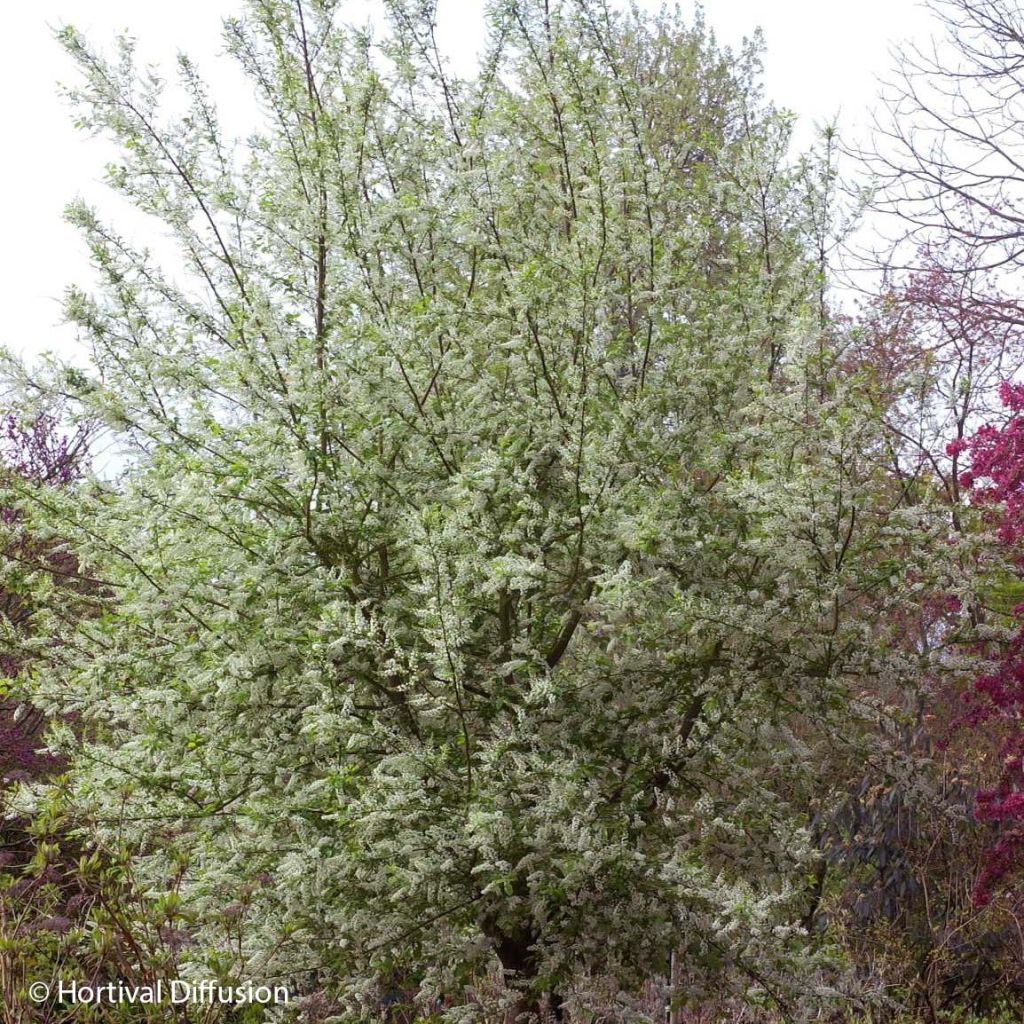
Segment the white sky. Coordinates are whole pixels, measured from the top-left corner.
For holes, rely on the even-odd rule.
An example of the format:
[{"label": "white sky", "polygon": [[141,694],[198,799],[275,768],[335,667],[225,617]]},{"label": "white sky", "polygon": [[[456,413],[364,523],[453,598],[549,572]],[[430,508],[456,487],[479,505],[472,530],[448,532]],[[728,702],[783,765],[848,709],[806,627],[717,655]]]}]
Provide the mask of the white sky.
[{"label": "white sky", "polygon": [[[132,232],[118,200],[102,185],[103,165],[112,155],[105,145],[76,131],[55,83],[74,81],[73,69],[52,37],[52,28],[69,21],[105,48],[119,31],[128,30],[138,39],[141,58],[170,68],[176,51],[183,48],[195,58],[211,87],[211,95],[227,99],[225,114],[243,116],[246,101],[233,68],[220,54],[220,18],[238,12],[241,0],[37,0],[9,5],[0,42],[0,108],[7,145],[0,166],[0,217],[6,241],[0,249],[0,343],[27,354],[49,350],[74,355],[74,330],[61,323],[59,301],[66,284],[90,285],[92,278],[83,244],[62,219],[63,206],[79,193]],[[808,142],[814,123],[838,116],[844,133],[863,131],[878,90],[876,79],[891,68],[890,47],[902,39],[925,41],[935,30],[934,18],[914,0],[706,0],[705,17],[723,43],[736,44],[759,25],[766,35],[766,95],[798,115],[797,144]],[[482,0],[440,0],[440,32],[444,47],[459,68],[470,67],[481,37]],[[354,20],[364,21],[367,0],[353,0]]]}]

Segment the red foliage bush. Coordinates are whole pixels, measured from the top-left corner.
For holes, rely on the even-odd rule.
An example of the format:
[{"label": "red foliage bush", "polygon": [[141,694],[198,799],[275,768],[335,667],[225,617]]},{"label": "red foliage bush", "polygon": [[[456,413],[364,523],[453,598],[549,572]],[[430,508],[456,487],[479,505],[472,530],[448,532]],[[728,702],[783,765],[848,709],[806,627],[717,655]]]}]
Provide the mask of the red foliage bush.
[{"label": "red foliage bush", "polygon": [[[991,822],[998,829],[998,837],[988,850],[973,893],[976,905],[989,904],[996,890],[1024,868],[1024,621],[1024,606],[1018,605],[1011,612],[1018,625],[1015,633],[996,658],[992,670],[979,676],[965,697],[968,707],[962,721],[974,727],[987,727],[1001,736],[1001,765],[995,786],[977,792],[975,813],[979,820]],[[1003,382],[999,397],[1011,415],[1003,425],[984,425],[966,442],[956,442],[949,447],[968,452],[970,468],[960,476],[961,485],[971,489],[973,503],[986,507],[1011,564],[1024,571],[1024,386]]]}]

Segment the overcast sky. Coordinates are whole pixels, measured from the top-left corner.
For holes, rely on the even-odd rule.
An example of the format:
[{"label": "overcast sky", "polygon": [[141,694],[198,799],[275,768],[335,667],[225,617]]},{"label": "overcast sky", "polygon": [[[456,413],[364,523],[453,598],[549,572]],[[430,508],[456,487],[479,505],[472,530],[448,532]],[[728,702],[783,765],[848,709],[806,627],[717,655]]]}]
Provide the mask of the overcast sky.
[{"label": "overcast sky", "polygon": [[[138,40],[142,58],[169,66],[177,49],[189,51],[204,71],[213,95],[227,98],[226,115],[243,116],[247,100],[234,71],[220,55],[220,19],[239,10],[241,0],[36,0],[10,5],[0,41],[0,93],[7,148],[0,166],[0,205],[5,241],[0,252],[0,342],[26,354],[52,349],[68,355],[74,351],[74,331],[60,323],[59,297],[71,282],[88,286],[91,280],[87,257],[76,233],[62,222],[62,208],[80,194],[123,225],[129,220],[102,184],[103,165],[112,152],[74,129],[56,83],[73,81],[73,70],[52,37],[52,28],[69,21],[100,45],[108,45],[118,31],[129,30]],[[877,79],[891,67],[890,47],[904,39],[926,42],[935,29],[931,14],[914,0],[707,0],[705,17],[721,42],[736,45],[759,25],[767,37],[766,90],[770,99],[798,114],[798,145],[810,139],[813,124],[838,116],[844,133],[863,132],[878,90]],[[443,45],[460,70],[470,68],[481,37],[482,0],[441,0],[439,21]],[[360,22],[368,3],[357,0],[350,6]]]}]

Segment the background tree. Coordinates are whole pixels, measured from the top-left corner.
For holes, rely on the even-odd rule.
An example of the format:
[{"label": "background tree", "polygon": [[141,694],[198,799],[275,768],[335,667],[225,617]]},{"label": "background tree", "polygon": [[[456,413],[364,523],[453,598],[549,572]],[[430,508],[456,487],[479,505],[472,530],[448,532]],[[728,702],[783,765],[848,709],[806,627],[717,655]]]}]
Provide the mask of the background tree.
[{"label": "background tree", "polygon": [[[881,225],[892,230],[892,243],[872,264],[884,272],[881,298],[871,304],[863,325],[879,380],[897,379],[906,390],[889,389],[886,416],[893,473],[912,488],[933,489],[947,503],[950,535],[959,553],[959,582],[948,595],[936,594],[932,612],[914,624],[910,635],[946,666],[945,678],[922,674],[917,694],[916,746],[938,806],[947,808],[921,828],[912,817],[913,796],[905,783],[872,800],[891,812],[875,816],[875,832],[896,834],[901,851],[886,850],[891,876],[914,876],[928,901],[928,915],[915,915],[911,898],[900,931],[908,954],[900,970],[916,972],[927,1009],[933,1014],[961,1001],[981,1012],[994,994],[1020,988],[1019,899],[1004,886],[998,900],[988,900],[995,859],[985,809],[1003,752],[991,726],[1000,713],[981,712],[976,693],[1002,662],[1012,632],[1006,550],[993,534],[999,515],[980,516],[967,503],[977,447],[1001,432],[995,424],[972,441],[980,425],[1004,420],[1000,386],[1020,376],[1022,316],[1019,294],[1021,157],[1020,54],[1024,16],[1018,3],[939,0],[931,5],[943,35],[927,47],[903,46],[866,163],[876,182],[876,208],[895,215]],[[984,728],[965,731],[961,697],[974,705],[969,719]],[[916,841],[943,862],[926,865],[911,847]],[[983,958],[1001,965],[988,979],[972,966]]]},{"label": "background tree", "polygon": [[[22,649],[36,609],[28,596],[33,589],[27,580],[39,573],[58,589],[72,594],[77,577],[73,558],[58,544],[26,532],[14,506],[0,507],[3,536],[4,573],[0,590],[0,635],[5,646],[0,654],[0,669],[6,677],[15,677],[23,666]],[[87,443],[87,431],[79,430],[72,438],[61,432],[53,416],[37,415],[26,427],[13,414],[0,418],[0,484],[7,488],[15,482],[37,491],[66,486],[80,476]],[[0,701],[0,783],[40,775],[53,766],[53,759],[41,751],[43,715],[14,694]]]},{"label": "background tree", "polygon": [[1022,256],[1021,205],[1024,171],[1021,46],[1024,41],[1024,12],[1014,0],[935,0],[930,4],[943,34],[927,48],[904,46],[877,125],[876,140],[868,165],[881,188],[878,203],[898,216],[901,238],[915,243],[889,260],[907,266],[920,243],[961,243],[976,254],[964,263],[963,272],[988,270],[990,289],[996,273],[1017,267]]}]

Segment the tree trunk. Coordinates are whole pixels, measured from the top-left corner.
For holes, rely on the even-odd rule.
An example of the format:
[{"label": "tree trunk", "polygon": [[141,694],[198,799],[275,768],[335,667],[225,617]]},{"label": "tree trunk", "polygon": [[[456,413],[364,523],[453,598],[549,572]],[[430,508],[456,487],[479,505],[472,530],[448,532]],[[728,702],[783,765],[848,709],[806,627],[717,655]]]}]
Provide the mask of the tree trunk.
[{"label": "tree trunk", "polygon": [[682,972],[681,967],[682,959],[677,952],[673,951],[670,956],[670,972],[668,1024],[682,1024],[682,1007],[679,999],[682,980]]},{"label": "tree trunk", "polygon": [[532,983],[536,976],[536,963],[532,947],[537,939],[531,929],[521,929],[512,934],[501,932],[493,937],[495,951],[502,966],[506,987],[520,993],[507,1018],[506,1024],[532,1024],[541,1020],[541,1009],[539,997]]},{"label": "tree trunk", "polygon": [[499,930],[489,933],[503,970],[505,984],[509,989],[518,992],[518,998],[508,1013],[505,1024],[538,1024],[546,1020],[552,1020],[557,1024],[564,1020],[564,998],[558,991],[549,991],[544,999],[537,985],[538,967],[534,948],[538,938],[532,928],[522,928],[511,934]]}]

